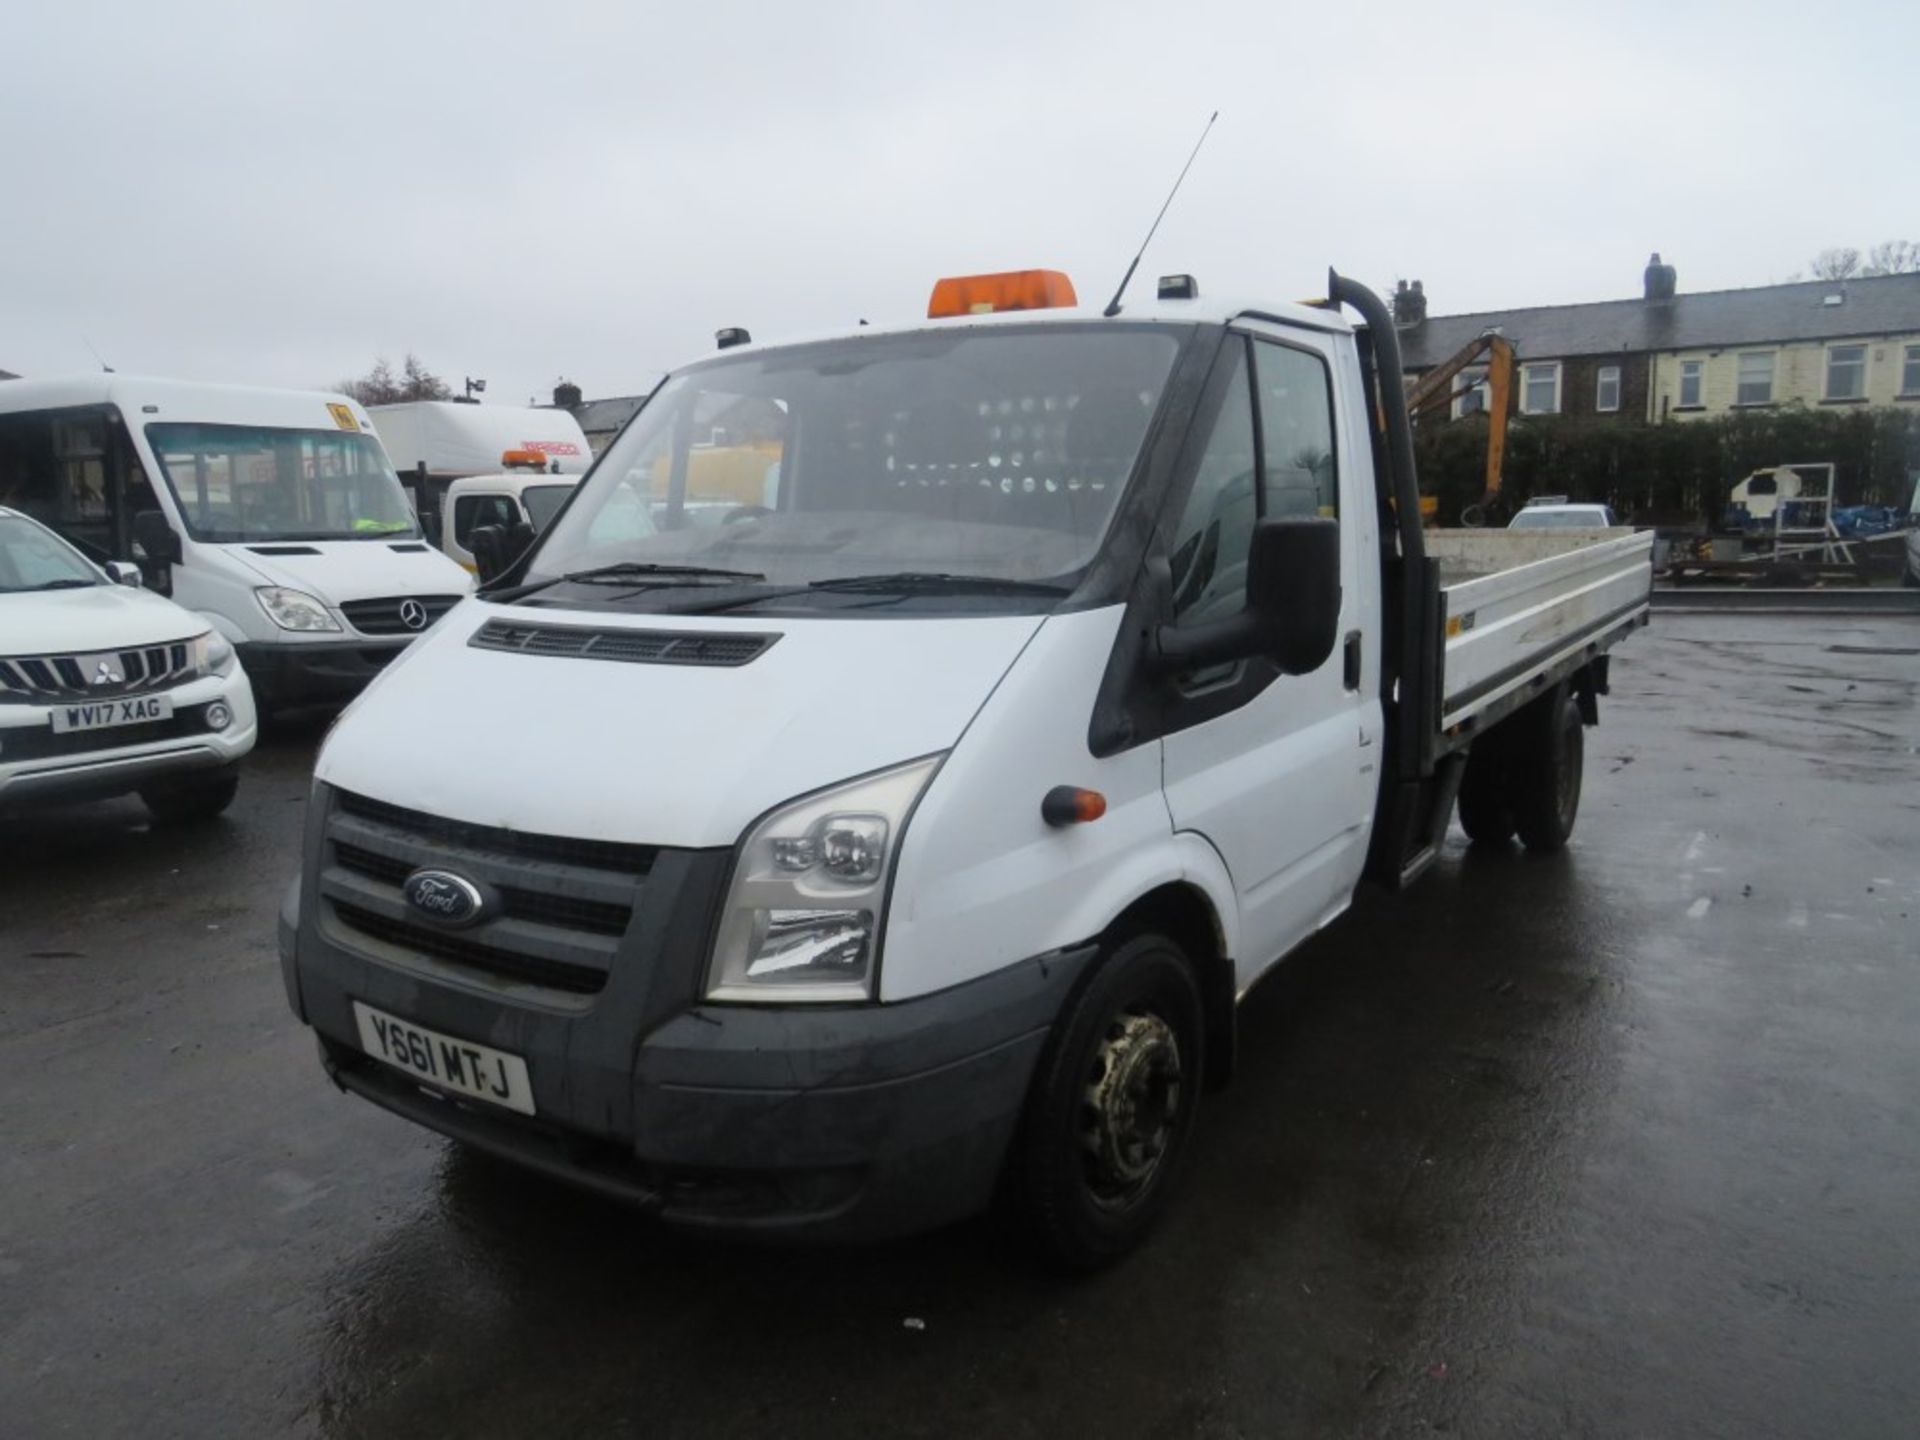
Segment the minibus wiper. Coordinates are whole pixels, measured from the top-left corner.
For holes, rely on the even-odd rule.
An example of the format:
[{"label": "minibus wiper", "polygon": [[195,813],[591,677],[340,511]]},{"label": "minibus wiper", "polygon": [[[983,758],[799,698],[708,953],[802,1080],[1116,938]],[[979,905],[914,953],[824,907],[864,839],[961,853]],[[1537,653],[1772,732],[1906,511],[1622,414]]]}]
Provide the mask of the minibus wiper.
[{"label": "minibus wiper", "polygon": [[588,584],[619,583],[657,578],[665,580],[717,578],[735,580],[760,581],[766,578],[763,573],[714,567],[629,561],[621,561],[526,584],[508,590],[485,594],[483,598],[501,602],[509,602],[548,588],[563,581]]},{"label": "minibus wiper", "polygon": [[26,588],[33,591],[47,591],[77,588],[91,588],[101,582],[78,578],[59,578]]}]

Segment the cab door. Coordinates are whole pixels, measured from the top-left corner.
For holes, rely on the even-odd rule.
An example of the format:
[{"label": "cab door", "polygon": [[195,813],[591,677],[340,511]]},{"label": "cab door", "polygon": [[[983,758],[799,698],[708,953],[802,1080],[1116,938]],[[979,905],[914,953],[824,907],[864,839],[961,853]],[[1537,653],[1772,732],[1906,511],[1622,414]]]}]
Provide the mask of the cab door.
[{"label": "cab door", "polygon": [[1371,547],[1377,526],[1368,497],[1371,456],[1333,376],[1353,363],[1351,336],[1263,324],[1230,332],[1206,389],[1212,415],[1190,443],[1190,484],[1174,523],[1162,530],[1173,587],[1173,624],[1194,625],[1225,618],[1244,608],[1250,534],[1257,518],[1320,515],[1341,525],[1341,643],[1312,674],[1283,675],[1263,657],[1211,667],[1175,679],[1163,739],[1163,783],[1174,826],[1207,838],[1230,871],[1240,911],[1241,953],[1235,956],[1241,988],[1344,907],[1363,866],[1377,785],[1381,734],[1377,662],[1364,638],[1377,632],[1377,580]]}]

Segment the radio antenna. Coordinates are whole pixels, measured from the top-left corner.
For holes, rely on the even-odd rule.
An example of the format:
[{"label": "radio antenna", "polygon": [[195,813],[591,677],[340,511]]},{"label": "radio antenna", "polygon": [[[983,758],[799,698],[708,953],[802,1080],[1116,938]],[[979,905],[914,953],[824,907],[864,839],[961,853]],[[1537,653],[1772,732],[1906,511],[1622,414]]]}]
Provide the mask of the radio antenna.
[{"label": "radio antenna", "polygon": [[111,374],[115,373],[112,367],[105,362],[103,358],[85,334],[81,332],[80,337],[85,346],[99,363],[103,372]]},{"label": "radio antenna", "polygon": [[1218,116],[1217,109],[1210,117],[1160,210],[1149,229],[1137,253],[1128,267],[1113,297],[1103,312],[1103,317],[1110,318],[1120,313],[1122,297],[1139,263],[1193,163]]}]

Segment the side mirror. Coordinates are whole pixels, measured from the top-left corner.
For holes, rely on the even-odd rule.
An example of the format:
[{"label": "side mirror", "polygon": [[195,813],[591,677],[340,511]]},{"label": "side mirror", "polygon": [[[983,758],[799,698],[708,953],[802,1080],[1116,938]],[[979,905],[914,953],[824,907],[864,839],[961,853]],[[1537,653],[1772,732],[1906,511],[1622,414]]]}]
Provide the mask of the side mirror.
[{"label": "side mirror", "polygon": [[1161,626],[1155,635],[1155,649],[1162,669],[1176,671],[1264,655],[1286,674],[1309,674],[1327,661],[1336,644],[1340,610],[1339,533],[1337,522],[1321,518],[1263,519],[1252,530],[1247,568],[1247,603],[1240,613],[1217,622],[1191,627]]},{"label": "side mirror", "polygon": [[469,537],[469,547],[473,553],[479,582],[484,586],[504,574],[531,546],[535,538],[533,527],[522,519],[509,527],[490,525],[476,527]]},{"label": "side mirror", "polygon": [[181,562],[183,553],[180,537],[169,524],[164,514],[157,510],[142,510],[133,515],[132,526],[133,538],[141,547],[150,566],[170,566]]},{"label": "side mirror", "polygon": [[108,560],[104,567],[109,576],[115,583],[134,588],[140,588],[142,584],[142,576],[138,566],[124,561]]},{"label": "side mirror", "polygon": [[505,529],[497,525],[478,526],[469,534],[468,545],[474,557],[479,583],[484,586],[491,583],[506,570],[511,560],[507,552],[508,538]]},{"label": "side mirror", "polygon": [[163,513],[157,510],[140,510],[132,516],[132,537],[145,556],[139,568],[149,588],[164,596],[172,595],[171,568],[180,562],[183,556],[182,543],[177,532],[173,530]]}]

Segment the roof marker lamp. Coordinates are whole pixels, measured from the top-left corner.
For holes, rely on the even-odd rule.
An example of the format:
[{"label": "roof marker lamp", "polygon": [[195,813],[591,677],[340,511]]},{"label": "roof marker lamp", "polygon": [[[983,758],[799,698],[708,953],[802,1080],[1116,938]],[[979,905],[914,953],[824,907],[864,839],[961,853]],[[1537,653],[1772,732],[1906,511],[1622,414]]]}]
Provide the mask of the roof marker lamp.
[{"label": "roof marker lamp", "polygon": [[939,757],[929,757],[802,798],[768,814],[753,826],[740,847],[708,974],[707,997],[713,1001],[843,1003],[871,1000],[888,882],[908,816],[937,767]]}]

